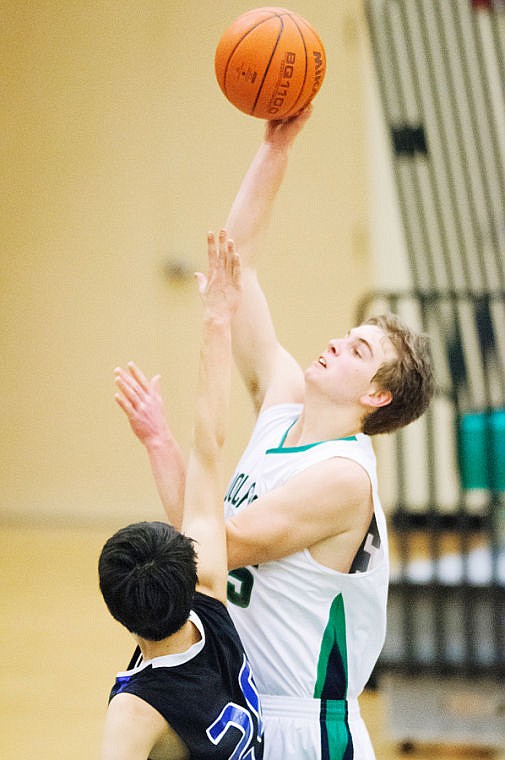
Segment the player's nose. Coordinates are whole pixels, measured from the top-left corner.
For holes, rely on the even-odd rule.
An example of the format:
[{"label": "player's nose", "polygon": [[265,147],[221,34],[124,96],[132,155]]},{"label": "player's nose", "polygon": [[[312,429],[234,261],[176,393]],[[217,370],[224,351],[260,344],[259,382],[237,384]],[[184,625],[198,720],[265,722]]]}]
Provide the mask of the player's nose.
[{"label": "player's nose", "polygon": [[340,353],[342,345],[342,339],[331,339],[328,344],[328,350],[333,354],[337,355]]}]

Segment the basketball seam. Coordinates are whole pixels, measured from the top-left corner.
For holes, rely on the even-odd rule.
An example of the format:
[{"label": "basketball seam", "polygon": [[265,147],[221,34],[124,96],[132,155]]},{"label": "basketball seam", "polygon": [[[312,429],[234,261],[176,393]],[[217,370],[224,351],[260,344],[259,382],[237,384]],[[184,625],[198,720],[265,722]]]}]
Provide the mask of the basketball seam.
[{"label": "basketball seam", "polygon": [[259,88],[252,108],[251,114],[254,114],[266,77],[270,68],[271,63],[279,43],[284,27],[284,23],[281,16],[278,14],[274,14],[280,21],[281,26],[280,27],[275,45],[274,45],[267,65]]},{"label": "basketball seam", "polygon": [[[227,87],[226,83],[229,66],[235,52],[241,43],[249,34],[255,30],[264,23],[276,17],[280,18],[279,14],[273,12],[271,15],[263,19],[245,31],[242,36],[238,39],[230,53],[227,60],[223,76],[224,93],[227,97]],[[255,103],[256,105],[257,99],[256,97]],[[278,45],[278,38],[276,43]]]},{"label": "basketball seam", "polygon": [[303,81],[301,86],[299,90],[299,93],[295,101],[290,109],[288,113],[292,115],[295,108],[300,99],[302,93],[307,79],[308,65],[308,56],[306,42],[303,34],[298,23],[298,18],[291,16],[292,19],[300,35],[303,45],[305,53],[305,69]]},{"label": "basketball seam", "polygon": [[[304,109],[317,91],[313,86],[311,92],[302,100],[302,95],[307,85],[309,68],[309,58],[307,41],[303,32],[308,32],[320,46],[324,58],[324,47],[318,34],[305,19],[285,9],[266,9],[259,9],[267,11],[271,14],[255,23],[242,33],[229,52],[223,74],[223,91],[228,100],[229,87],[227,83],[231,63],[238,49],[244,40],[265,23],[277,18],[280,24],[276,40],[267,63],[252,105],[247,112],[251,115],[255,114],[267,77],[270,71],[273,59],[279,46],[282,35],[286,28],[284,17],[288,17],[292,21],[302,43],[304,54],[304,75],[295,100],[285,112],[275,117],[281,119],[288,118]],[[272,104],[273,93],[268,102]],[[257,11],[253,10],[251,14]]]}]

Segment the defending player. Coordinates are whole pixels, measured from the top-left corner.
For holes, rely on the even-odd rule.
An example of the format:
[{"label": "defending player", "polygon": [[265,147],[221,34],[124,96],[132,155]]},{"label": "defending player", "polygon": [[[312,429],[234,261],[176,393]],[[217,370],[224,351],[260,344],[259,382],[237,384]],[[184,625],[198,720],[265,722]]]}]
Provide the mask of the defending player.
[{"label": "defending player", "polygon": [[[209,278],[199,275],[199,287],[204,306],[203,330],[193,443],[188,463],[181,533],[171,525],[158,522],[137,523],[119,531],[106,542],[99,560],[100,587],[111,614],[131,632],[139,645],[126,672],[119,674],[113,687],[105,723],[101,760],[181,759],[244,758],[260,760],[263,756],[262,727],[259,700],[245,652],[225,607],[227,566],[225,533],[222,509],[221,454],[226,424],[231,358],[230,320],[238,302],[240,287],[239,258],[222,230],[217,248],[213,234],[209,234]],[[137,370],[137,390],[133,394],[131,385],[116,397],[133,424],[142,414],[142,387],[149,384]],[[181,478],[180,459],[172,453],[170,466],[177,480]]]}]

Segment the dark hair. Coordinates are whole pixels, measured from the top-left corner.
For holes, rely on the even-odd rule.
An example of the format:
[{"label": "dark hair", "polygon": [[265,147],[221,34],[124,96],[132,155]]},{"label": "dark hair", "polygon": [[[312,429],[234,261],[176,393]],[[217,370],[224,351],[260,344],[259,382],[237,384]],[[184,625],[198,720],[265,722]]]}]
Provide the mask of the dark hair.
[{"label": "dark hair", "polygon": [[373,380],[380,389],[391,391],[392,401],[387,405],[378,408],[363,419],[363,432],[369,435],[393,432],[418,418],[428,407],[434,392],[435,387],[430,346],[428,336],[414,332],[394,314],[385,314],[368,319],[364,324],[373,324],[382,329],[393,345],[397,355],[395,359],[383,363],[376,372]]},{"label": "dark hair", "polygon": [[111,615],[130,631],[147,640],[158,641],[176,632],[188,619],[197,579],[196,556],[193,541],[166,523],[153,521],[135,523],[121,529],[108,539],[102,549],[98,564],[100,589]]}]

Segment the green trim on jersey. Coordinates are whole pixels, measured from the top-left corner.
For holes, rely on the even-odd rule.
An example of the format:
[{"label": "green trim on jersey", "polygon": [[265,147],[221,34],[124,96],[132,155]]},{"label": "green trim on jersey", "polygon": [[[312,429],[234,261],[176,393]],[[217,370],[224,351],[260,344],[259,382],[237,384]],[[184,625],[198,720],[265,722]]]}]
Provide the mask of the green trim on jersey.
[{"label": "green trim on jersey", "polygon": [[345,612],[343,598],[340,593],[333,601],[330,610],[329,618],[323,635],[317,669],[317,678],[314,690],[314,698],[337,699],[343,699],[347,698],[348,675],[346,629]]},{"label": "green trim on jersey", "polygon": [[[284,453],[291,453],[304,451],[314,447],[329,442],[327,441],[321,441],[319,442],[312,443],[301,446],[295,447],[282,447],[270,449],[267,449],[266,454]],[[351,441],[355,441],[356,437],[354,436],[338,439],[333,440]]]},{"label": "green trim on jersey", "polygon": [[[288,453],[304,451],[319,445],[323,443],[327,443],[329,441],[319,441],[301,446],[289,447],[284,447],[284,443],[289,432],[298,419],[297,417],[288,427],[283,435],[278,447],[267,449],[266,454],[277,453]],[[329,439],[332,440],[353,441],[357,440],[356,436],[350,436],[348,437],[333,439]]]},{"label": "green trim on jersey", "polygon": [[340,593],[332,602],[328,621],[323,635],[318,663],[317,678],[313,696],[321,700],[320,722],[321,732],[321,755],[324,760],[351,760],[354,756],[352,740],[348,722],[347,704],[346,700],[348,684],[347,651],[345,611],[343,598]]}]

